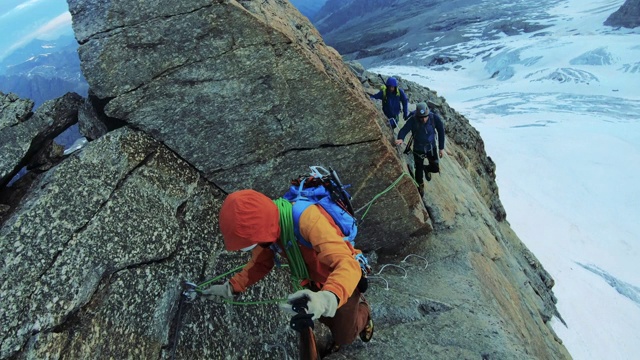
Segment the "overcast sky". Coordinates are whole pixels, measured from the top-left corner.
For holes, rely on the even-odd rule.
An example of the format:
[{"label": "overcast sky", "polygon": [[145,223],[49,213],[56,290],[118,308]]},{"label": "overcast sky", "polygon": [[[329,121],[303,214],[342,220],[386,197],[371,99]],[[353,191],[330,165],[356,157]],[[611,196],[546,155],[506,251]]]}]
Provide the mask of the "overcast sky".
[{"label": "overcast sky", "polygon": [[34,39],[39,39],[48,40],[55,39],[62,35],[72,35],[71,22],[71,18],[66,0],[0,0],[0,44],[0,59],[5,57],[17,49],[27,44]]}]

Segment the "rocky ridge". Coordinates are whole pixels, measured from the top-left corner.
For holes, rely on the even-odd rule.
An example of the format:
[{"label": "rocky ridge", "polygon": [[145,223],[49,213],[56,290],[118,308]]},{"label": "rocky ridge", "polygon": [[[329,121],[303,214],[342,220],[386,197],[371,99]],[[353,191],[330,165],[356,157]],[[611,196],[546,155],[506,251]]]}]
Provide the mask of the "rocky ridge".
[{"label": "rocky ridge", "polygon": [[[35,178],[26,196],[12,205],[0,231],[2,256],[0,296],[2,300],[0,358],[68,357],[73,358],[279,358],[296,353],[297,342],[286,317],[273,305],[237,306],[198,300],[189,304],[179,299],[183,280],[201,282],[245,262],[245,255],[225,253],[217,227],[217,213],[226,193],[249,186],[275,197],[281,193],[287,180],[306,170],[305,166],[331,160],[345,181],[351,183],[356,204],[363,204],[399,177],[406,166],[394,147],[379,112],[365,94],[377,88],[375,76],[362,72],[354,75],[307,21],[283,1],[149,2],[143,7],[123,1],[69,1],[84,71],[95,97],[75,104],[95,140]],[[376,270],[368,295],[376,322],[376,335],[370,344],[356,342],[331,358],[570,358],[547,323],[556,312],[550,277],[509,228],[495,185],[493,165],[484,152],[482,140],[476,130],[431,90],[406,82],[413,99],[428,99],[447,121],[447,155],[443,160],[443,172],[429,183],[423,204],[408,178],[376,201],[361,226],[358,244],[371,255]],[[278,299],[286,295],[287,271],[275,271],[239,300]],[[34,119],[29,110],[14,99],[3,99],[2,119]]]},{"label": "rocky ridge", "polygon": [[[70,10],[74,18],[74,28],[81,44],[79,50],[83,71],[95,96],[103,101],[105,116],[118,119],[149,134],[169,147],[227,193],[244,188],[255,188],[272,197],[281,196],[283,180],[302,171],[300,164],[322,164],[333,167],[357,186],[351,192],[355,198],[370,199],[396,179],[400,168],[388,141],[382,141],[376,110],[362,92],[359,84],[334,50],[322,44],[320,35],[292,6],[275,3],[190,1],[176,5],[171,2],[157,1],[155,7],[149,4],[131,9],[128,2],[104,1],[104,12],[94,13],[102,8],[83,1],[70,1]],[[379,233],[381,238],[401,238],[421,231],[427,216],[418,209],[419,199],[407,192],[407,178],[398,189],[404,201],[387,204],[393,215],[386,217],[390,224],[364,230]],[[384,241],[373,241],[372,248],[388,247]],[[405,201],[412,210],[408,214],[404,207]]]},{"label": "rocky ridge", "polygon": [[0,162],[0,186],[6,185],[17,172],[28,163],[23,159],[30,159],[39,149],[46,148],[43,144],[49,142],[71,125],[77,121],[78,104],[81,100],[80,96],[74,93],[70,93],[58,99],[46,102],[36,113],[32,113],[33,101],[20,99],[14,94],[4,94],[0,92],[0,98],[3,103],[0,114],[0,142],[3,156]]}]

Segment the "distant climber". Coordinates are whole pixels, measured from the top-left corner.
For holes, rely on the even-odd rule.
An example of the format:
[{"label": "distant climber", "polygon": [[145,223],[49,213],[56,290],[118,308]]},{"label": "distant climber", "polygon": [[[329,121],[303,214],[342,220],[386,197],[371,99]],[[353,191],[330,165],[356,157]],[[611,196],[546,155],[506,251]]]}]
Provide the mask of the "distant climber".
[{"label": "distant climber", "polygon": [[[398,133],[398,137],[396,141],[397,145],[402,144],[406,135],[411,131],[413,136],[413,153],[415,165],[415,177],[420,195],[424,197],[423,178],[423,171],[427,181],[431,181],[431,173],[439,173],[439,158],[444,156],[445,136],[444,125],[438,114],[431,112],[425,102],[421,102],[416,105],[416,110],[412,112],[407,121]],[[423,160],[428,158],[428,164],[426,167]],[[436,148],[436,132],[438,143]]]},{"label": "distant climber", "polygon": [[397,80],[393,77],[389,77],[386,81],[385,85],[383,85],[378,93],[369,97],[375,99],[382,100],[382,108],[384,113],[388,119],[394,118],[396,122],[391,122],[390,125],[393,128],[397,127],[397,124],[399,120],[399,115],[402,110],[403,114],[403,119],[408,119],[408,100],[403,89],[399,88]]},{"label": "distant climber", "polygon": [[291,206],[286,210],[278,201],[283,199],[273,201],[261,193],[251,190],[240,190],[227,196],[221,208],[219,219],[220,228],[226,249],[230,251],[252,251],[252,258],[243,269],[224,284],[212,286],[202,292],[205,297],[217,296],[229,299],[236,293],[242,292],[252,285],[266,276],[274,266],[276,253],[288,259],[290,268],[301,264],[307,268],[309,278],[303,289],[288,296],[288,303],[280,306],[286,310],[291,310],[291,303],[306,297],[308,308],[307,313],[313,313],[313,320],[318,319],[330,328],[333,338],[332,351],[338,350],[340,346],[352,343],[359,335],[363,341],[369,341],[373,333],[373,322],[370,316],[370,308],[359,288],[359,284],[363,275],[360,264],[354,257],[354,250],[348,241],[344,241],[342,233],[331,217],[318,205],[308,206],[299,217],[299,232],[313,247],[307,247],[297,242],[301,255],[298,259],[288,258],[288,251],[283,251],[283,237],[293,229],[287,229],[292,222]]}]

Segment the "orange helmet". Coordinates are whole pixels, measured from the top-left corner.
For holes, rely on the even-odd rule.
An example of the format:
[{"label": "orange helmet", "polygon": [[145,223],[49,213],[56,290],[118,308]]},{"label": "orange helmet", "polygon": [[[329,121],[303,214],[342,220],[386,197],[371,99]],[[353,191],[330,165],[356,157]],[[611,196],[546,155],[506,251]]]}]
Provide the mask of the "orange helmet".
[{"label": "orange helmet", "polygon": [[229,194],[222,205],[219,216],[219,224],[223,236],[226,250],[233,251],[243,249],[259,243],[271,242],[275,242],[278,238],[280,234],[279,219],[279,212],[277,207],[271,199],[264,195],[254,190],[242,190]]}]

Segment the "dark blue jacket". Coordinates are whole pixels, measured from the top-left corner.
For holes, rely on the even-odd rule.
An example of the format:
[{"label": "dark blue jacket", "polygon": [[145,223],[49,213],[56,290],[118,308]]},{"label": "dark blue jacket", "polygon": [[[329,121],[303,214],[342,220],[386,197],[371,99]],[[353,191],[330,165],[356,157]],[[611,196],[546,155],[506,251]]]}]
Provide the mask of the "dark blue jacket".
[{"label": "dark blue jacket", "polygon": [[437,130],[438,138],[438,150],[444,150],[445,142],[445,135],[444,126],[442,121],[438,114],[431,112],[429,113],[428,120],[424,125],[421,120],[420,120],[415,117],[415,112],[412,112],[411,115],[405,124],[398,133],[398,139],[404,139],[410,130],[413,135],[413,151],[425,154],[431,151],[431,149],[435,148],[435,135]]},{"label": "dark blue jacket", "polygon": [[369,97],[375,99],[383,100],[382,108],[385,115],[389,118],[396,118],[400,112],[402,103],[402,110],[405,119],[408,115],[408,100],[404,92],[400,87],[396,89],[400,91],[395,91],[391,94],[387,94],[385,100],[385,94],[386,90],[381,90],[376,94]]}]

